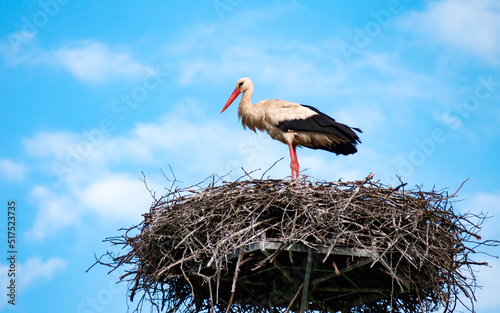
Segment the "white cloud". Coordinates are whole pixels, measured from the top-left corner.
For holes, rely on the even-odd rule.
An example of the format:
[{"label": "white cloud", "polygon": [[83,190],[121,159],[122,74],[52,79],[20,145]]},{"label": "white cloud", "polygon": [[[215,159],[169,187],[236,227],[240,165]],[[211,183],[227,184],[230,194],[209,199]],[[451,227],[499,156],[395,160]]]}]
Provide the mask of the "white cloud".
[{"label": "white cloud", "polygon": [[14,161],[7,159],[1,159],[0,157],[0,177],[4,178],[5,180],[15,182],[19,182],[23,180],[25,176],[26,172],[26,165],[23,163]]},{"label": "white cloud", "polygon": [[145,187],[143,182],[137,177],[132,177],[128,174],[115,174],[108,177],[104,177],[97,180],[85,188],[82,192],[78,194],[78,201],[88,209],[102,216],[123,220],[129,220],[131,216],[138,217],[147,210],[152,201],[152,199]]},{"label": "white cloud", "polygon": [[[60,230],[73,226],[77,226],[90,216],[104,223],[113,222],[126,222],[137,221],[143,213],[149,209],[152,199],[139,176],[135,177],[128,173],[112,173],[109,169],[97,176],[95,171],[86,171],[87,165],[83,168],[75,174],[69,180],[59,183],[33,187],[30,196],[38,211],[33,224],[27,235],[34,240],[39,241],[55,235]],[[154,186],[153,182],[147,182]]]},{"label": "white cloud", "polygon": [[24,139],[23,141],[25,149],[30,155],[39,158],[63,158],[67,152],[67,149],[69,145],[77,140],[77,135],[68,131],[61,131],[57,132],[50,133],[46,132],[41,132],[34,135],[33,137]]},{"label": "white cloud", "polygon": [[111,47],[105,43],[89,40],[81,40],[67,43],[55,50],[45,50],[36,46],[28,46],[23,49],[15,52],[7,43],[0,41],[0,54],[9,64],[14,66],[23,65],[34,66],[47,65],[53,67],[61,67],[67,70],[79,80],[90,84],[105,83],[113,80],[132,79],[136,80],[145,77],[154,75],[155,71],[152,67],[145,65],[139,61],[135,60],[134,56],[125,48],[121,47]]},{"label": "white cloud", "polygon": [[21,273],[19,281],[19,289],[24,290],[35,284],[52,279],[56,274],[63,271],[69,263],[67,261],[60,258],[54,257],[44,261],[39,257],[33,257],[26,260],[26,262],[19,264],[19,273]]},{"label": "white cloud", "polygon": [[47,52],[36,49],[31,46],[27,46],[26,43],[32,41],[34,34],[31,34],[25,31],[20,31],[13,33],[9,34],[7,40],[0,40],[0,56],[4,58],[7,63],[12,66],[16,66],[22,64],[35,65],[49,61],[47,58],[48,57]]},{"label": "white cloud", "polygon": [[27,235],[36,240],[43,240],[47,235],[52,235],[62,228],[75,224],[78,220],[80,214],[79,210],[79,206],[70,195],[56,192],[44,186],[34,186],[30,196],[34,203],[38,206],[39,210],[32,228],[28,231]]},{"label": "white cloud", "polygon": [[415,12],[399,20],[401,26],[414,32],[424,34],[425,38],[429,37],[442,43],[454,46],[484,58],[492,62],[498,63],[500,51],[500,12],[500,3],[495,0],[478,0],[474,1],[462,0],[445,0],[430,2],[426,12]]},{"label": "white cloud", "polygon": [[[0,264],[0,271],[7,279],[0,279],[0,287],[4,292],[0,293],[0,309],[11,305],[7,301],[11,299],[7,297],[9,283],[11,278],[16,279],[16,293],[17,297],[25,292],[29,288],[34,285],[43,283],[45,281],[50,281],[60,272],[64,271],[68,264],[67,260],[55,257],[43,261],[39,256],[28,258],[24,263],[17,263],[16,273],[17,273],[16,277],[12,277],[8,278],[7,275],[9,269],[9,265]],[[16,305],[19,300],[16,298]]]},{"label": "white cloud", "polygon": [[54,61],[66,68],[79,79],[85,82],[92,83],[99,83],[118,78],[135,78],[153,74],[155,70],[134,60],[132,56],[127,52],[121,51],[113,51],[106,45],[102,43],[87,40],[74,43],[61,48],[54,53]]}]

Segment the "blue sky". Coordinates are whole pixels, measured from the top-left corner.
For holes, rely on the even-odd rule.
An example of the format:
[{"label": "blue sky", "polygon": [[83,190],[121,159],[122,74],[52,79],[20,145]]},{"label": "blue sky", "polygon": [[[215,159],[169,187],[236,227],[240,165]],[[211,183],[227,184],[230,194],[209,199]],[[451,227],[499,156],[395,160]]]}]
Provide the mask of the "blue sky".
[{"label": "blue sky", "polygon": [[[281,157],[285,157],[267,174],[276,179],[290,175],[288,148],[264,134],[255,134],[242,128],[237,118],[236,103],[221,115],[222,108],[240,77],[251,77],[255,85],[254,101],[278,98],[314,106],[343,123],[363,129],[358,154],[342,158],[322,151],[298,149],[299,161],[306,174],[322,180],[362,179],[371,172],[385,184],[396,185],[398,176],[411,185],[455,191],[465,179],[470,179],[457,195],[465,201],[454,203],[458,211],[487,212],[495,216],[484,223],[481,233],[487,239],[498,238],[500,191],[498,184],[500,141],[500,2],[494,0],[388,1],[267,1],[221,0],[192,2],[152,1],[133,5],[115,1],[42,0],[38,1],[3,1],[0,5],[0,88],[1,98],[0,179],[2,257],[0,261],[1,288],[0,307],[1,312],[86,312],[126,312],[126,285],[115,285],[117,275],[107,275],[107,269],[98,267],[85,274],[95,257],[112,248],[101,240],[118,234],[115,230],[141,222],[141,214],[147,211],[152,200],[140,179],[143,171],[151,188],[160,196],[170,184],[161,173],[162,168],[171,179],[170,165],[181,187],[196,183],[214,173],[232,180],[242,175],[241,166],[247,170],[266,169]],[[17,306],[7,304],[5,280],[7,271],[6,238],[7,201],[17,202]],[[492,265],[480,270],[476,309],[480,312],[500,311],[497,283],[500,272],[500,261],[483,255],[476,256]],[[498,248],[485,251],[500,256]]]}]

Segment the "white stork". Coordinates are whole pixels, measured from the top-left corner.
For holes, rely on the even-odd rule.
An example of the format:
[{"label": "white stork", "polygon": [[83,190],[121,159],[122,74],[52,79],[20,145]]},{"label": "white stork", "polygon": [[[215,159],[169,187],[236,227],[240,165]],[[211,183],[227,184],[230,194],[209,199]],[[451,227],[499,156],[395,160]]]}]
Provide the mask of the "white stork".
[{"label": "white stork", "polygon": [[320,149],[344,155],[357,153],[356,144],[361,142],[354,130],[361,133],[360,128],[353,128],[337,122],[332,118],[313,107],[281,100],[262,100],[252,106],[251,99],[254,89],[253,82],[248,78],[242,78],[237,81],[236,87],[221,112],[225,111],[238,96],[243,93],[239,106],[238,115],[244,127],[247,127],[255,132],[256,130],[265,131],[274,139],[288,145],[290,153],[291,163],[290,162],[292,180],[298,178],[299,172],[299,165],[296,150],[297,145],[313,149]]}]

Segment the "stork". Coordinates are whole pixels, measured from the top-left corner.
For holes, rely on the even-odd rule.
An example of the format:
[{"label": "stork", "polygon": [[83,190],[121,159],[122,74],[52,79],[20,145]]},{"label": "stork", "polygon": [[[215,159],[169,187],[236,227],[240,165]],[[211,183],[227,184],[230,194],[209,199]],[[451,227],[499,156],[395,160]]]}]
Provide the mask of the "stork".
[{"label": "stork", "polygon": [[254,89],[253,82],[248,78],[239,79],[233,92],[220,113],[224,112],[241,93],[243,94],[238,109],[238,114],[244,128],[248,128],[256,132],[256,130],[265,131],[274,139],[288,145],[290,154],[291,179],[297,179],[299,174],[299,164],[296,151],[296,146],[302,146],[313,149],[320,149],[343,155],[349,155],[357,152],[356,145],[361,142],[355,131],[362,132],[359,128],[353,128],[337,122],[332,118],[313,107],[281,100],[263,100],[251,105],[251,99]]}]

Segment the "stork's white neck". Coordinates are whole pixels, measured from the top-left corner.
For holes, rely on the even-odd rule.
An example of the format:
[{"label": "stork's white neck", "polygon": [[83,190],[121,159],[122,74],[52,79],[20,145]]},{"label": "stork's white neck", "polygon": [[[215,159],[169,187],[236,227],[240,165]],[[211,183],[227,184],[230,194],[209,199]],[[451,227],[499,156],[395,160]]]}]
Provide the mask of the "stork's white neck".
[{"label": "stork's white neck", "polygon": [[253,94],[254,88],[254,87],[255,86],[251,85],[243,92],[242,97],[240,102],[240,106],[243,105],[251,105],[251,98]]},{"label": "stork's white neck", "polygon": [[263,127],[262,123],[263,117],[263,113],[260,107],[255,106],[251,104],[251,99],[254,89],[253,85],[250,85],[243,93],[239,106],[238,110],[238,114],[241,119],[243,126],[255,131],[256,128],[262,131]]}]

